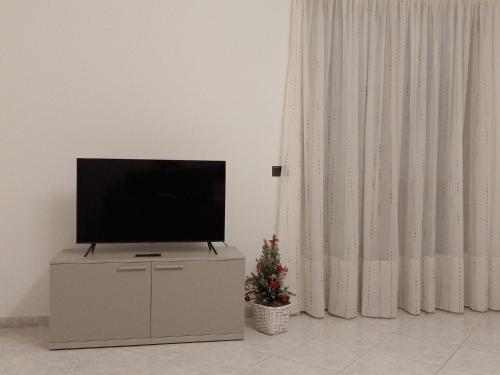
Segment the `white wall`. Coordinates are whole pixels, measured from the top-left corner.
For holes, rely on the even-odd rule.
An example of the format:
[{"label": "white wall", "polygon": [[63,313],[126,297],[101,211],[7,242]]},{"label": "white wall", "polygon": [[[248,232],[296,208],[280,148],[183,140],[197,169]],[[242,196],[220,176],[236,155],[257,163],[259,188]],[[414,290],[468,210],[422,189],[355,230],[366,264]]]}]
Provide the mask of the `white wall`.
[{"label": "white wall", "polygon": [[274,229],[277,179],[271,178],[271,166],[279,161],[279,142],[287,60],[290,7],[290,0],[47,0],[43,1],[1,0],[0,6],[0,316],[48,315],[48,260],[61,249],[75,246],[75,157],[214,159],[227,160],[227,186],[226,239],[247,254],[249,270],[260,249],[262,237],[271,235]]}]

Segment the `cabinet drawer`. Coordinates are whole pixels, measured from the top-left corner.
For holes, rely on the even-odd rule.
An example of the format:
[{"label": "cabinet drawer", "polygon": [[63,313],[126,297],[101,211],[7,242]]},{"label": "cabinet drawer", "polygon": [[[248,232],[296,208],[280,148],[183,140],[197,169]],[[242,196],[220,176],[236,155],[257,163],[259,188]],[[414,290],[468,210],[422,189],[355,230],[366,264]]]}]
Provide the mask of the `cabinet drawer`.
[{"label": "cabinet drawer", "polygon": [[141,338],[149,337],[150,331],[151,262],[143,263],[113,263],[91,264],[58,264],[50,266],[50,330],[51,342],[88,341]]},{"label": "cabinet drawer", "polygon": [[244,311],[243,297],[244,291],[244,260],[227,260],[222,261],[193,261],[171,262],[152,262],[152,269],[151,337],[217,335],[242,332],[243,327]]}]

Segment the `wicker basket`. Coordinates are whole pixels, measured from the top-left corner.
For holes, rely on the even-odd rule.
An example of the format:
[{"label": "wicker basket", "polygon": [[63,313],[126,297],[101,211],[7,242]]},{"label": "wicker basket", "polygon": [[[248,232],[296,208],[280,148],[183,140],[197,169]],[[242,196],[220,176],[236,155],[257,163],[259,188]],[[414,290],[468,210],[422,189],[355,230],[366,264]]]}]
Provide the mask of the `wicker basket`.
[{"label": "wicker basket", "polygon": [[255,320],[257,330],[266,334],[271,335],[275,335],[286,331],[288,327],[288,323],[290,312],[291,307],[291,303],[280,307],[269,307],[254,303],[253,301],[253,309]]}]

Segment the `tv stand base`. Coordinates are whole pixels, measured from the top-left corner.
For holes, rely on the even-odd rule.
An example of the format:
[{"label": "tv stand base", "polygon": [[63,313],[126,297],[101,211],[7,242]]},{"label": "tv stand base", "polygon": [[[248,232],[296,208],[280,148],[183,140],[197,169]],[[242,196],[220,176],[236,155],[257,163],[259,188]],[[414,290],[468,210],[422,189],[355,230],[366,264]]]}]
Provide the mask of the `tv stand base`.
[{"label": "tv stand base", "polygon": [[[114,248],[103,247],[99,252],[84,258],[85,249],[63,250],[50,261],[50,332],[49,347],[53,349],[137,345],[168,343],[243,339],[244,329],[244,302],[241,292],[244,288],[245,258],[235,247],[217,247],[218,256],[207,252],[206,247],[182,245],[162,249],[159,257],[148,251],[128,247]],[[148,256],[136,257],[137,253]]]},{"label": "tv stand base", "polygon": [[221,334],[219,335],[182,336],[178,337],[142,338],[136,339],[108,340],[92,341],[70,342],[60,342],[62,343],[52,342],[49,343],[49,349],[55,350],[60,349],[94,348],[102,347],[123,346],[148,345],[155,344],[183,343],[192,342],[222,341],[237,340],[244,340],[244,334]]}]

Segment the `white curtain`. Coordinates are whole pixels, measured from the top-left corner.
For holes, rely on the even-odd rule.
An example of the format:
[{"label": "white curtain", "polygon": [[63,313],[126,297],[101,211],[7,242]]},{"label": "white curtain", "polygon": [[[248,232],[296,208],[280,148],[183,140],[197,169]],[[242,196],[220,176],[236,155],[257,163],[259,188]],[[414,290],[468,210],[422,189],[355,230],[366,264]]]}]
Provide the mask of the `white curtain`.
[{"label": "white curtain", "polygon": [[279,231],[284,261],[289,263],[289,288],[296,292],[295,309],[320,318],[327,312],[347,319],[361,315],[375,317],[395,317],[399,306],[412,314],[439,309],[462,313],[465,305],[475,310],[500,309],[500,146],[500,88],[500,0],[294,0],[283,143]]}]

